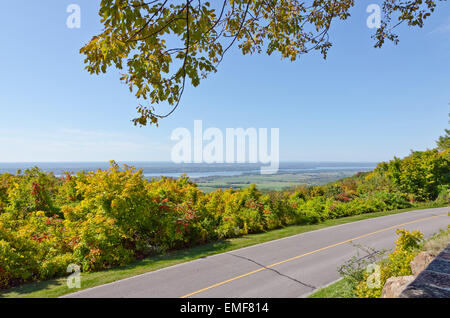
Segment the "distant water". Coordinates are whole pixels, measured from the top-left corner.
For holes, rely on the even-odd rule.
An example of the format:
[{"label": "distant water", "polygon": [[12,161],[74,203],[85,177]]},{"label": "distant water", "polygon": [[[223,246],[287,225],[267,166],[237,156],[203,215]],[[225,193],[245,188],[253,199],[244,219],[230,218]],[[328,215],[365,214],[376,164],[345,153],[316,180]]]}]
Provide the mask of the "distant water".
[{"label": "distant water", "polygon": [[[169,177],[178,177],[184,173],[193,178],[213,176],[234,176],[246,174],[260,174],[261,163],[255,164],[177,164],[169,162],[116,162],[120,165],[126,164],[143,170],[144,176],[149,177],[158,177],[162,175]],[[58,163],[40,162],[34,163],[0,163],[0,173],[8,172],[14,175],[19,169],[23,171],[36,166],[47,172],[52,172],[57,176],[62,175],[66,172],[75,173],[79,171],[94,171],[100,169],[108,169],[109,165],[107,162],[62,162]],[[354,171],[368,171],[372,170],[376,167],[376,163],[334,162],[281,162],[278,173],[305,172],[313,172],[339,170]]]}]

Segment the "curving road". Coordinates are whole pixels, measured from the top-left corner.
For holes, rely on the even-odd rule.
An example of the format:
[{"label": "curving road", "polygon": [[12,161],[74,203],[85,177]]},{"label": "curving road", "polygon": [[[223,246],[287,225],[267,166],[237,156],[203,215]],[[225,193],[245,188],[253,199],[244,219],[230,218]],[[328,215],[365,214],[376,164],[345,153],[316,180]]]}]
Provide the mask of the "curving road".
[{"label": "curving road", "polygon": [[370,219],[326,228],[264,243],[188,262],[107,284],[73,293],[63,297],[220,297],[304,297],[316,289],[339,279],[336,268],[356,254],[357,249],[356,244],[372,247],[376,249],[393,249],[396,238],[395,230],[400,227],[409,230],[419,230],[427,237],[448,226],[450,207],[439,208],[413,211]]}]

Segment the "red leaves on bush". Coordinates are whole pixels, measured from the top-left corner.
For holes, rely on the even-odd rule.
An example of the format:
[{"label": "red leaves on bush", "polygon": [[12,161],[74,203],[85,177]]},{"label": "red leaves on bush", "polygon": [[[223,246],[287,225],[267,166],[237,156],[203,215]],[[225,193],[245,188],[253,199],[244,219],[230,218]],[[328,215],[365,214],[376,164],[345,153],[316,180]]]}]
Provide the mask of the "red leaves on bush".
[{"label": "red leaves on bush", "polygon": [[342,192],[343,193],[339,193],[336,197],[336,200],[343,202],[348,202],[352,200],[352,199],[351,195],[350,195],[346,193]]},{"label": "red leaves on bush", "polygon": [[255,210],[259,210],[263,208],[264,205],[261,203],[251,199],[245,202],[245,207],[250,208]]},{"label": "red leaves on bush", "polygon": [[32,190],[31,194],[34,195],[39,195],[41,192],[41,186],[39,184],[35,183],[33,183],[32,186]]},{"label": "red leaves on bush", "polygon": [[45,239],[49,237],[47,234],[39,235],[36,234],[32,235],[31,239],[38,242],[39,243],[40,243]]}]

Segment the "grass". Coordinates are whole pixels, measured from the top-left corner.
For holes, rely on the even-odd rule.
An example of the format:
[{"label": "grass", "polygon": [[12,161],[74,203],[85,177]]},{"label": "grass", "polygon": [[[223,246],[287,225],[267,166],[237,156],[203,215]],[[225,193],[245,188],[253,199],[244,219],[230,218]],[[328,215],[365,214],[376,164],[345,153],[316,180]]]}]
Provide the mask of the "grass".
[{"label": "grass", "polygon": [[448,230],[436,234],[429,239],[425,241],[421,250],[425,251],[429,251],[431,255],[437,256],[450,242],[450,230]]},{"label": "grass", "polygon": [[[356,296],[354,293],[355,283],[351,281],[348,277],[345,277],[315,292],[308,296],[308,298],[355,298]],[[445,231],[441,231],[426,240],[423,244],[420,249],[422,251],[429,251],[432,255],[436,256],[442,250],[450,243],[450,229]]]},{"label": "grass", "polygon": [[355,298],[353,291],[354,286],[351,281],[347,278],[343,278],[327,286],[308,296],[308,298]]},{"label": "grass", "polygon": [[[237,238],[213,242],[207,244],[181,250],[169,252],[163,255],[146,258],[127,265],[97,272],[81,274],[81,289],[84,289],[108,283],[174,265],[213,255],[273,240],[290,236],[323,228],[372,218],[400,213],[423,208],[434,208],[439,206],[435,204],[428,204],[424,206],[393,211],[377,212],[335,219],[327,220],[319,224],[309,225],[298,225],[290,226],[279,229],[257,234],[252,234]],[[0,297],[9,298],[42,298],[57,297],[80,290],[69,289],[66,284],[66,277],[57,279],[30,283],[16,287],[0,291]]]}]

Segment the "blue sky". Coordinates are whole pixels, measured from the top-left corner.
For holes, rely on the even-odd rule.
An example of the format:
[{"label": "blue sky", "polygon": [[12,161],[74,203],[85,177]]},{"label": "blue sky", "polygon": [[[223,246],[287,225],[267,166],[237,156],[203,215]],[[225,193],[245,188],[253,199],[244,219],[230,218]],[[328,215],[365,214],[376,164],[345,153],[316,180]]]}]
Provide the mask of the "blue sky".
[{"label": "blue sky", "polygon": [[[296,61],[280,60],[278,55],[264,55],[242,56],[236,49],[229,51],[218,71],[196,88],[187,87],[180,108],[170,117],[162,121],[159,127],[135,127],[130,121],[135,115],[136,99],[119,80],[120,74],[114,70],[105,75],[89,75],[84,69],[83,59],[78,50],[102,29],[97,14],[99,1],[85,0],[49,0],[42,2],[27,0],[5,2],[0,13],[0,36],[2,43],[0,54],[0,144],[0,162],[59,161],[157,161],[170,160],[170,151],[175,142],[170,140],[171,131],[179,126],[193,130],[193,121],[200,118],[206,128],[280,128],[280,161],[379,161],[407,155],[411,149],[421,150],[434,147],[434,142],[448,126],[450,92],[450,2],[439,3],[437,10],[422,29],[399,27],[400,42],[398,46],[388,43],[381,49],[373,49],[372,30],[366,27],[366,5],[377,1],[359,1],[348,20],[335,23],[331,36],[333,45],[325,62],[318,53],[302,56]],[[72,3],[81,5],[81,29],[68,29],[66,7]]]}]

